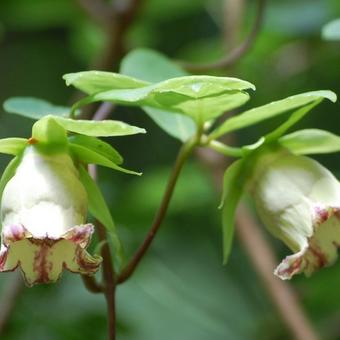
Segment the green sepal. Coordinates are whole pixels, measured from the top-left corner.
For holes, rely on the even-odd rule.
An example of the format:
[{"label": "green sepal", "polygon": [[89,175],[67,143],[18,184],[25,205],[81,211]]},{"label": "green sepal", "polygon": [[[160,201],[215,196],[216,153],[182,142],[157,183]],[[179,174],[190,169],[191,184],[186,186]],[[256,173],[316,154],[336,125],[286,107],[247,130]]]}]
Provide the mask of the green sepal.
[{"label": "green sepal", "polygon": [[145,129],[139,128],[120,121],[110,120],[95,121],[91,120],[77,120],[59,117],[53,117],[65,130],[89,136],[105,137],[114,136],[118,136],[131,135],[141,133],[146,133]]},{"label": "green sepal", "polygon": [[113,148],[110,144],[103,141],[97,138],[91,136],[79,135],[73,135],[69,137],[69,142],[72,144],[80,145],[85,147],[103,156],[118,165],[123,163],[123,159],[122,157],[117,150]]},{"label": "green sepal", "polygon": [[232,246],[234,236],[235,222],[235,216],[238,204],[241,198],[244,189],[245,179],[245,159],[240,159],[231,164],[227,169],[224,174],[222,199],[219,208],[222,209],[223,253],[223,263],[226,264],[229,258]]},{"label": "green sepal", "polygon": [[1,203],[2,196],[4,189],[8,182],[15,174],[16,170],[19,165],[21,161],[22,156],[20,154],[12,159],[6,167],[2,174],[0,181],[0,201]]},{"label": "green sepal", "polygon": [[32,138],[31,143],[37,143],[40,147],[43,143],[43,145],[66,146],[68,141],[67,140],[67,133],[65,129],[59,124],[55,116],[48,115],[43,118],[39,120],[33,125],[32,130]]},{"label": "green sepal", "polygon": [[298,155],[319,154],[331,153],[340,151],[340,137],[330,132],[318,129],[304,129],[288,134],[284,136],[279,139],[279,144],[288,149],[293,153]]},{"label": "green sepal", "polygon": [[103,155],[84,146],[70,143],[69,146],[71,152],[76,159],[81,162],[88,164],[95,164],[110,168],[119,171],[129,174],[137,175],[139,176],[143,174],[141,173],[135,172],[121,167],[118,165],[114,163]]},{"label": "green sepal", "polygon": [[3,107],[6,112],[23,116],[29,118],[37,120],[47,115],[63,116],[68,117],[71,112],[71,108],[62,106],[57,106],[48,102],[48,101],[42,99],[30,97],[13,97],[8,99],[4,102]]},{"label": "green sepal", "polygon": [[21,153],[27,145],[27,139],[23,138],[3,138],[5,139],[0,139],[0,153],[8,154],[16,156],[17,155]]},{"label": "green sepal", "polygon": [[80,180],[84,186],[88,196],[89,207],[89,211],[91,215],[101,223],[106,229],[108,231],[111,238],[114,250],[113,254],[115,266],[116,270],[119,271],[123,262],[123,252],[120,240],[117,233],[116,228],[109,209],[101,192],[97,185],[85,169],[80,165],[79,172]]}]

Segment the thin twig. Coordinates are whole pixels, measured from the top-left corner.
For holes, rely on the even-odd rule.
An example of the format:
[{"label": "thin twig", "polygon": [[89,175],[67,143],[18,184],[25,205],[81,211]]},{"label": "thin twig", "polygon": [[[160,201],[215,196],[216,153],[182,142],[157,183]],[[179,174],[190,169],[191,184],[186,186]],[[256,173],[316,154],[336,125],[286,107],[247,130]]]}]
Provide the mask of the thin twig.
[{"label": "thin twig", "polygon": [[113,103],[105,102],[104,103],[100,105],[95,114],[93,115],[92,120],[101,121],[99,120],[104,120],[108,118],[111,112],[114,108],[114,104]]},{"label": "thin twig", "polygon": [[104,26],[108,26],[112,18],[112,14],[113,10],[109,4],[106,4],[104,1],[100,0],[75,0],[85,13],[90,17],[97,21],[99,24]]},{"label": "thin twig", "polygon": [[266,0],[257,0],[257,10],[256,15],[253,26],[249,34],[243,42],[224,57],[216,62],[199,64],[193,64],[185,62],[180,62],[181,66],[187,70],[191,72],[200,72],[207,71],[215,69],[219,69],[231,66],[244,56],[250,49],[253,45],[259,32],[261,28],[264,15]]},{"label": "thin twig", "polygon": [[1,299],[0,318],[0,335],[3,335],[5,329],[11,316],[16,304],[19,297],[25,286],[24,285],[21,275],[18,271],[14,273],[9,279],[6,286],[3,291]]},{"label": "thin twig", "polygon": [[168,182],[166,189],[159,208],[152,224],[152,225],[143,242],[134,255],[128,264],[123,270],[119,276],[118,275],[117,283],[122,283],[126,281],[133,273],[150,246],[166,215],[169,205],[172,196],[180,173],[186,160],[191,153],[196,144],[196,140],[183,145],[179,152],[174,166],[170,176]]},{"label": "thin twig", "polygon": [[96,226],[99,240],[104,242],[101,250],[101,254],[103,258],[103,281],[105,282],[104,291],[107,303],[108,327],[108,340],[116,340],[116,324],[115,301],[115,291],[116,289],[115,276],[109,244],[107,234],[104,226],[97,221]]},{"label": "thin twig", "polygon": [[111,11],[111,20],[110,24],[107,29],[107,34],[108,40],[106,48],[100,59],[96,63],[95,68],[99,69],[110,70],[110,69],[117,70],[119,65],[119,62],[125,53],[125,48],[124,43],[126,34],[131,25],[135,19],[141,7],[143,0],[131,0],[128,5],[121,8],[115,7],[113,4]]}]

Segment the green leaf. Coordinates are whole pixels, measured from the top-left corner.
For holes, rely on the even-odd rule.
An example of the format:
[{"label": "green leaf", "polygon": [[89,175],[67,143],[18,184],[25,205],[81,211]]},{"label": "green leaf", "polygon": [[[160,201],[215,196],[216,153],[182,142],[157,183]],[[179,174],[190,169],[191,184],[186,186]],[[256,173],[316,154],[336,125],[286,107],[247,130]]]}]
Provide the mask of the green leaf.
[{"label": "green leaf", "polygon": [[[129,76],[136,77],[143,80],[154,83],[175,77],[179,77],[188,75],[188,73],[182,69],[175,63],[163,55],[152,50],[144,49],[137,49],[129,53],[122,61],[120,71],[122,73]],[[173,137],[178,139],[184,142],[192,137],[195,133],[196,129],[195,124],[190,118],[185,116],[182,114],[145,106],[141,107],[150,118],[166,132]]]},{"label": "green leaf", "polygon": [[323,100],[321,99],[315,101],[310,104],[303,107],[293,112],[288,119],[277,128],[273,131],[265,136],[266,141],[274,141],[281,137],[282,135],[299,121],[309,112]]},{"label": "green leaf", "polygon": [[182,113],[188,115],[200,125],[205,121],[215,118],[227,111],[242,105],[249,99],[249,95],[237,88],[250,88],[252,84],[233,78],[212,77],[204,76],[190,76],[171,79],[170,80],[141,88],[125,90],[115,90],[98,93],[80,100],[74,107],[74,109],[97,101],[111,102],[123,105],[142,106],[148,106],[162,110]]},{"label": "green leaf", "polygon": [[237,206],[243,192],[244,178],[243,172],[244,170],[244,160],[238,160],[231,164],[224,173],[223,188],[222,200],[219,208],[223,208],[222,213],[223,237],[223,252],[224,264],[226,264],[228,260],[231,251],[235,227],[234,222]]},{"label": "green leaf", "polygon": [[333,41],[340,40],[340,18],[338,18],[326,24],[322,29],[322,38],[326,40],[331,40]]},{"label": "green leaf", "polygon": [[68,138],[70,143],[80,145],[85,147],[103,156],[118,165],[123,163],[123,159],[119,152],[115,149],[109,144],[97,138],[89,136],[81,135],[74,135]]},{"label": "green leaf", "polygon": [[67,145],[67,137],[66,130],[58,123],[57,118],[59,117],[53,116],[46,116],[35,122],[32,128],[32,138],[40,143],[45,144],[63,145]]},{"label": "green leaf", "polygon": [[189,75],[186,71],[180,68],[177,64],[173,62],[162,54],[152,50],[143,48],[134,50],[124,57],[121,64],[120,72],[125,75],[138,78],[148,82],[155,83],[166,80],[170,78],[179,77]]},{"label": "green leaf", "polygon": [[79,167],[79,173],[80,179],[86,190],[88,196],[89,206],[89,210],[91,214],[96,219],[108,230],[111,236],[114,248],[114,261],[119,267],[122,262],[122,249],[120,241],[116,231],[116,228],[110,212],[103,196],[97,185],[88,173],[83,167]]},{"label": "green leaf", "polygon": [[130,89],[142,87],[149,85],[150,83],[134,78],[127,76],[121,74],[101,71],[85,71],[82,72],[66,74],[62,77],[66,82],[67,86],[73,85],[73,86],[89,95],[92,95],[96,93],[116,89]]},{"label": "green leaf", "polygon": [[100,137],[111,136],[118,136],[131,135],[141,133],[146,133],[145,129],[139,128],[120,121],[110,120],[97,121],[87,120],[76,120],[59,117],[53,117],[57,122],[67,130],[73,132],[89,136],[96,136]]},{"label": "green leaf", "polygon": [[19,155],[17,156],[11,160],[5,169],[1,177],[0,182],[0,200],[1,202],[2,195],[5,187],[8,182],[15,174],[16,170],[19,165],[21,161],[21,155]]},{"label": "green leaf", "polygon": [[150,107],[144,106],[143,109],[150,118],[159,126],[166,132],[173,137],[178,139],[184,142],[191,138],[195,134],[196,128],[194,121],[190,118],[182,114],[157,109]]},{"label": "green leaf", "polygon": [[84,146],[79,145],[70,143],[70,149],[73,154],[78,160],[87,164],[95,164],[103,166],[119,171],[129,174],[137,175],[141,175],[141,173],[138,173],[121,167],[110,160],[103,155],[94,151],[91,149]]},{"label": "green leaf", "polygon": [[331,153],[340,151],[340,137],[334,134],[327,131],[316,129],[303,129],[284,136],[279,139],[280,144],[288,149],[292,152],[299,155]]},{"label": "green leaf", "polygon": [[187,97],[196,99],[218,95],[233,90],[237,90],[239,91],[249,89],[255,90],[255,86],[249,82],[237,78],[209,76],[203,75],[194,75],[190,76],[177,77],[158,83],[155,92],[160,94],[171,93],[187,96]]},{"label": "green leaf", "polygon": [[8,154],[17,156],[16,155],[20,154],[27,145],[27,139],[21,138],[3,138],[5,139],[0,139],[0,153]]},{"label": "green leaf", "polygon": [[209,135],[209,139],[215,139],[227,133],[253,125],[265,120],[284,113],[291,110],[304,106],[321,99],[326,98],[334,102],[336,101],[336,96],[334,92],[326,90],[322,90],[320,91],[316,91],[308,92],[296,95],[277,101],[255,108],[251,109],[229,119],[223,123]]},{"label": "green leaf", "polygon": [[6,100],[3,105],[5,112],[16,114],[37,120],[47,115],[52,115],[69,117],[71,110],[71,108],[67,107],[53,105],[47,101],[41,99],[30,97],[13,97]]}]

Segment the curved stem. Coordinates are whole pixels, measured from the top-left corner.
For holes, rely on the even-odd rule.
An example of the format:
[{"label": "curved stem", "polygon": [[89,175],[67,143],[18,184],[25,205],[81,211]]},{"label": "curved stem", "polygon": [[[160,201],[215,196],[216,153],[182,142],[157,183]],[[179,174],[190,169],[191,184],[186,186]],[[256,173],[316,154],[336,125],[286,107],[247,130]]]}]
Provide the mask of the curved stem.
[{"label": "curved stem", "polygon": [[180,62],[181,66],[191,72],[200,72],[228,67],[235,63],[248,52],[251,47],[252,47],[261,28],[264,15],[264,11],[266,3],[266,0],[257,0],[257,8],[256,17],[252,28],[249,34],[245,40],[241,44],[235,48],[227,55],[221,59],[213,63],[193,64],[185,62]]},{"label": "curved stem", "polygon": [[104,289],[104,287],[96,281],[95,277],[91,276],[83,275],[81,275],[84,285],[86,289],[93,293],[103,293]]},{"label": "curved stem", "polygon": [[182,169],[185,162],[193,150],[196,145],[199,138],[190,141],[182,146],[177,157],[176,161],[171,174],[169,178],[167,186],[164,195],[157,213],[155,217],[152,225],[143,242],[134,255],[130,261],[118,277],[117,282],[118,284],[127,281],[134,272],[136,268],[145,254],[149,248],[154,238],[166,215],[169,205],[172,196],[180,173]]},{"label": "curved stem", "polygon": [[232,147],[225,144],[216,140],[212,140],[205,145],[203,143],[203,146],[206,146],[211,149],[226,156],[235,157],[242,157],[243,153],[241,148]]}]

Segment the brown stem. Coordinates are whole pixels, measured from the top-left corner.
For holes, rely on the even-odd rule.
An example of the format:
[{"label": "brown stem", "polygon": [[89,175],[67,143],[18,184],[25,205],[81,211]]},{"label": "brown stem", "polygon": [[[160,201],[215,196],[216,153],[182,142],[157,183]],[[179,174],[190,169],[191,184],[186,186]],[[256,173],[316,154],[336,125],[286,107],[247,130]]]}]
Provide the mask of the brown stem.
[{"label": "brown stem", "polygon": [[86,289],[93,293],[103,293],[104,289],[104,287],[96,281],[95,277],[91,276],[83,275],[81,275],[84,285]]},{"label": "brown stem", "polygon": [[107,11],[111,14],[106,28],[108,41],[104,52],[94,65],[96,69],[111,70],[109,69],[118,70],[119,63],[125,52],[124,40],[127,32],[137,15],[142,4],[143,0],[131,0],[129,3],[121,2],[121,4],[128,4],[125,6],[117,7],[117,5],[108,6]]},{"label": "brown stem", "polygon": [[[107,305],[108,327],[108,340],[115,340],[116,336],[116,323],[115,302],[116,280],[116,275],[114,269],[108,238],[105,227],[98,221],[96,221],[96,231],[100,242],[102,242],[101,255],[103,259],[102,270],[103,286],[103,290],[106,300]],[[89,167],[89,172],[92,178],[96,180],[97,175],[96,166],[91,164]],[[98,110],[94,117],[97,117]],[[104,105],[103,103],[101,107]]]},{"label": "brown stem", "polygon": [[115,273],[113,267],[112,259],[106,231],[104,226],[97,221],[96,225],[97,227],[97,232],[99,240],[104,242],[101,250],[101,254],[103,258],[103,281],[105,282],[104,291],[105,296],[107,304],[108,326],[108,340],[116,340],[116,324],[115,301],[115,292],[116,288],[115,277]]},{"label": "brown stem", "polygon": [[185,62],[180,62],[181,66],[191,72],[200,72],[223,68],[231,66],[247,53],[253,45],[260,30],[264,16],[264,12],[266,0],[257,0],[257,10],[256,15],[253,26],[249,34],[245,40],[241,44],[235,48],[228,54],[224,57],[216,62],[199,64],[193,64]]},{"label": "brown stem", "polygon": [[197,138],[195,141],[191,141],[183,145],[178,155],[174,166],[170,176],[168,182],[164,195],[159,208],[155,217],[152,225],[143,242],[134,255],[130,261],[118,277],[117,283],[122,283],[129,279],[133,273],[150,246],[166,215],[169,205],[172,196],[177,182],[177,180],[185,162],[197,143]]},{"label": "brown stem", "polygon": [[7,284],[4,289],[2,293],[1,301],[0,318],[0,335],[3,335],[6,326],[11,316],[16,304],[18,298],[24,287],[23,281],[21,276],[19,272],[15,272],[9,279]]},{"label": "brown stem", "polygon": [[102,0],[75,0],[85,13],[92,18],[97,21],[100,25],[107,26],[111,20],[112,8]]}]

